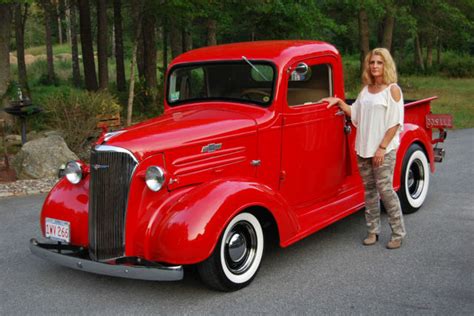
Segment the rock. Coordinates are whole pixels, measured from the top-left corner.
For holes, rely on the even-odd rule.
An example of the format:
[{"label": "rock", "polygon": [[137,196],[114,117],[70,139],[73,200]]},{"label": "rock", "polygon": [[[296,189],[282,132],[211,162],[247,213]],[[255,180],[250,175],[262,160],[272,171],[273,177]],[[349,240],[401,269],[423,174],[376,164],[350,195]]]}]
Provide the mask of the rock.
[{"label": "rock", "polygon": [[18,179],[38,179],[56,177],[59,167],[69,161],[79,159],[67,146],[63,138],[57,135],[51,135],[51,136],[30,141],[23,145],[19,153],[13,158],[12,165],[14,166]]},{"label": "rock", "polygon": [[7,145],[21,145],[21,136],[19,135],[8,135],[5,137],[5,141]]},{"label": "rock", "polygon": [[27,134],[27,141],[30,141],[35,140],[41,138],[47,137],[55,135],[58,136],[63,137],[62,133],[59,131],[54,130],[37,132],[38,131],[33,130]]},{"label": "rock", "polygon": [[37,60],[37,57],[33,55],[29,54],[26,54],[25,57],[25,64],[28,65],[32,64],[33,63]]},{"label": "rock", "polygon": [[9,57],[10,64],[17,64],[17,57],[11,53],[10,52]]},{"label": "rock", "polygon": [[38,139],[43,137],[43,134],[40,132],[34,131],[34,130],[32,131],[27,133],[26,137],[27,141],[30,141]]},{"label": "rock", "polygon": [[58,136],[63,137],[63,136],[62,132],[56,130],[53,130],[49,131],[45,131],[44,133],[45,137],[54,136]]},{"label": "rock", "polygon": [[72,60],[72,54],[68,53],[60,53],[62,54],[57,54],[53,57],[55,57],[55,59],[62,61],[68,61]]}]

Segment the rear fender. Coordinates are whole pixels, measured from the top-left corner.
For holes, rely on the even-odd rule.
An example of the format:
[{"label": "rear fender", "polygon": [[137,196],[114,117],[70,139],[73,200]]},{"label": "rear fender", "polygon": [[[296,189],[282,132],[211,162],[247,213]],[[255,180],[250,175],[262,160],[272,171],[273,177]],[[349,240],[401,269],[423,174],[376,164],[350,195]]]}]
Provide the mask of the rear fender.
[{"label": "rear fender", "polygon": [[424,129],[417,125],[407,123],[409,124],[404,124],[404,130],[400,136],[400,145],[397,151],[397,159],[395,168],[394,173],[393,186],[397,191],[400,186],[400,178],[402,170],[403,160],[406,153],[409,147],[414,143],[418,143],[424,149],[428,159],[430,166],[431,172],[434,172],[435,168],[433,151],[432,149],[431,138],[429,137]]},{"label": "rear fender", "polygon": [[200,262],[209,257],[214,249],[224,228],[236,214],[253,206],[263,207],[271,212],[277,224],[281,242],[283,242],[295,234],[298,229],[298,224],[288,205],[278,193],[273,191],[268,187],[257,183],[240,179],[222,179],[200,185],[185,193],[167,209],[161,209],[162,214],[150,222],[147,230],[145,244],[145,255],[148,260],[165,262],[173,264],[192,264]]}]

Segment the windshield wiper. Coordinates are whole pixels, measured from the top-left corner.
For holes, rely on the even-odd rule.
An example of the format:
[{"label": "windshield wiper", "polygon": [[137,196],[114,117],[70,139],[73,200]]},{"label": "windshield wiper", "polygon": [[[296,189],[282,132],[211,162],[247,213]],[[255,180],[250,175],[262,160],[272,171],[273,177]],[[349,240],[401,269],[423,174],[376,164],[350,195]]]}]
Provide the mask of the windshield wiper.
[{"label": "windshield wiper", "polygon": [[261,73],[259,69],[252,64],[245,56],[242,56],[242,59],[250,65],[265,81],[271,81],[267,79],[263,74],[264,73]]}]

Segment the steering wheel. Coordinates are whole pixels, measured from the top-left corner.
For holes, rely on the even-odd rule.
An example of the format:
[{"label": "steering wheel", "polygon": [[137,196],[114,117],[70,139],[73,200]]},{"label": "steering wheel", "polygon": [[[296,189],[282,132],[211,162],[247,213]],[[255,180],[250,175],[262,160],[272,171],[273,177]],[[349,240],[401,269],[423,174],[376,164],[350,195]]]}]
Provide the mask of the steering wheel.
[{"label": "steering wheel", "polygon": [[[256,100],[254,99],[265,101],[263,102],[267,102],[269,99],[271,95],[267,92],[259,89],[255,89],[251,88],[252,89],[246,89],[241,92],[241,97],[244,98],[251,100]],[[269,98],[268,99],[268,100],[265,99]]]}]

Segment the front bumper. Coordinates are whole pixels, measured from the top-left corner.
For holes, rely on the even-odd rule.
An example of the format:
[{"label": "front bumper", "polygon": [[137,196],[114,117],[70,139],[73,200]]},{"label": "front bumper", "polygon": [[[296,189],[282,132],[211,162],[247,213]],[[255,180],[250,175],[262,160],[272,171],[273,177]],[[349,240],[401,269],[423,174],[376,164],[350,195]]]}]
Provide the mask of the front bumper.
[{"label": "front bumper", "polygon": [[75,246],[46,243],[40,243],[35,239],[31,239],[29,247],[31,252],[35,255],[45,260],[74,269],[104,275],[133,279],[160,281],[174,281],[183,279],[183,266],[165,266],[157,263],[147,262],[138,258],[132,257],[121,258],[105,263],[90,260],[84,248]]}]

